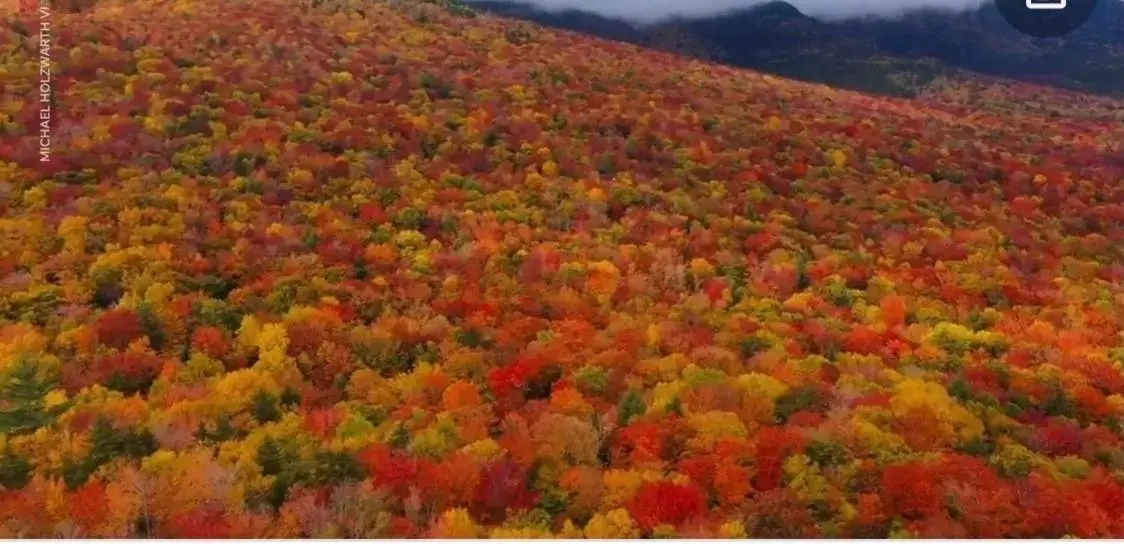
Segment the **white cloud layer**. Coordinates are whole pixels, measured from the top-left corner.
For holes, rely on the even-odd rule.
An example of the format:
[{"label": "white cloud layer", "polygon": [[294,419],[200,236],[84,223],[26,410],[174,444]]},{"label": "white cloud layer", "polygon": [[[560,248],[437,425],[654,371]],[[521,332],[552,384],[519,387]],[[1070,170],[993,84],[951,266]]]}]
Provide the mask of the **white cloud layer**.
[{"label": "white cloud layer", "polygon": [[[625,18],[638,21],[651,21],[673,16],[705,16],[763,3],[768,0],[523,0],[540,7],[550,10],[579,9],[610,17]],[[806,14],[814,17],[833,18],[872,15],[894,16],[910,10],[922,8],[941,8],[960,10],[979,6],[981,0],[787,0]]]}]

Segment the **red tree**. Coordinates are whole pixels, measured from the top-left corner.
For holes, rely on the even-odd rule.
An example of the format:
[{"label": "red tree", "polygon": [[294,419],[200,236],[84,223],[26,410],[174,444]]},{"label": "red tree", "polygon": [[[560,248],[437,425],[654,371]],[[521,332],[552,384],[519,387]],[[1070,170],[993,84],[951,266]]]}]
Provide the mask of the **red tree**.
[{"label": "red tree", "polygon": [[661,524],[677,526],[694,517],[703,514],[706,509],[706,494],[699,486],[693,483],[682,485],[667,481],[647,482],[638,492],[628,507],[629,512],[641,527],[649,531]]},{"label": "red tree", "polygon": [[126,348],[130,342],[141,336],[143,332],[140,317],[134,310],[122,308],[117,308],[106,312],[98,318],[95,325],[98,341],[103,344],[122,350]]}]

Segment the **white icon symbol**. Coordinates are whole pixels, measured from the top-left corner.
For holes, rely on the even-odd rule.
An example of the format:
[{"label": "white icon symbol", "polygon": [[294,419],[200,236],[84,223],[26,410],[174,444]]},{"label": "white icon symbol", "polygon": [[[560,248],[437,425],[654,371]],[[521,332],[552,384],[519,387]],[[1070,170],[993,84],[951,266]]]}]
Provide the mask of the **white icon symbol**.
[{"label": "white icon symbol", "polygon": [[1026,7],[1031,10],[1064,10],[1067,6],[1067,0],[1026,0]]}]

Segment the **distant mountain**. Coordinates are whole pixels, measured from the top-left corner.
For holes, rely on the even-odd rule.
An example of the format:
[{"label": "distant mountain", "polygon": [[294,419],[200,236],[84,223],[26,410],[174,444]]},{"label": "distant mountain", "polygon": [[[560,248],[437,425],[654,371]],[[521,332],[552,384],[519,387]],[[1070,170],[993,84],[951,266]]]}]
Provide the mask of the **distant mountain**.
[{"label": "distant mountain", "polygon": [[1023,35],[1007,25],[991,2],[975,11],[918,10],[895,18],[854,18],[838,21],[824,21],[805,15],[793,5],[778,1],[703,18],[677,18],[652,24],[637,24],[578,10],[548,11],[526,4],[491,0],[471,3],[480,9],[545,25],[718,62],[841,87],[895,95],[910,95],[940,75],[966,70],[1104,94],[1124,95],[1124,1],[1102,0],[1090,21],[1079,31],[1060,39],[1036,39]]},{"label": "distant mountain", "polygon": [[639,43],[645,35],[635,26],[627,20],[605,17],[592,12],[572,9],[553,11],[543,10],[529,3],[487,0],[468,2],[472,7],[505,16],[524,20],[550,27],[583,33],[603,38],[625,42]]},{"label": "distant mountain", "polygon": [[668,50],[658,38],[669,33],[693,38],[694,42],[708,45],[709,60],[837,86],[895,94],[908,94],[943,72],[938,61],[911,57],[895,57],[881,51],[874,42],[858,35],[840,33],[835,25],[806,16],[793,6],[784,2],[773,2],[755,7],[729,12],[717,17],[693,19],[678,19],[640,28],[647,46]]},{"label": "distant mountain", "polygon": [[880,51],[897,56],[916,57],[934,57],[949,65],[970,70],[1098,93],[1124,95],[1124,2],[1117,0],[1102,0],[1090,20],[1081,28],[1067,36],[1056,39],[1035,39],[1022,34],[1012,28],[1003,20],[994,4],[988,3],[977,11],[959,13],[923,11],[908,14],[897,20],[849,20],[832,26],[841,34],[875,42]]}]

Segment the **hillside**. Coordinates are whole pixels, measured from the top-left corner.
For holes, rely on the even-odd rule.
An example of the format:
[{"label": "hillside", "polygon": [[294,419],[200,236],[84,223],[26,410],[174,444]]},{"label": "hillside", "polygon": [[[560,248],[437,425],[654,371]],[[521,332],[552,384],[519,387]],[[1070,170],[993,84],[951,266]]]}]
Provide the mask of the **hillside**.
[{"label": "hillside", "polygon": [[40,161],[42,113],[36,14],[4,13],[0,95],[0,537],[490,537],[495,538],[782,537],[1121,537],[1124,529],[1124,101],[993,79],[938,79],[915,100],[863,95],[467,11],[456,3],[256,0],[104,0],[80,13],[52,13],[50,162]]},{"label": "hillside", "polygon": [[539,9],[527,4],[502,0],[471,1],[481,9],[542,24],[712,61],[855,90],[899,96],[912,96],[938,77],[954,77],[964,71],[982,73],[1099,94],[1124,96],[1124,1],[1104,0],[1084,27],[1062,39],[1035,39],[1022,35],[1005,22],[990,1],[974,12],[921,10],[896,18],[856,18],[839,21],[821,21],[808,16],[786,2],[778,1],[708,17],[682,18],[641,24],[574,10],[556,12]]}]

